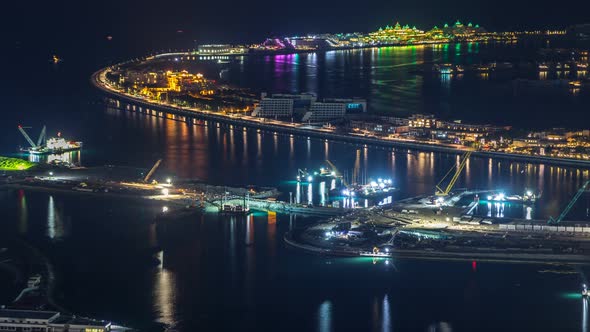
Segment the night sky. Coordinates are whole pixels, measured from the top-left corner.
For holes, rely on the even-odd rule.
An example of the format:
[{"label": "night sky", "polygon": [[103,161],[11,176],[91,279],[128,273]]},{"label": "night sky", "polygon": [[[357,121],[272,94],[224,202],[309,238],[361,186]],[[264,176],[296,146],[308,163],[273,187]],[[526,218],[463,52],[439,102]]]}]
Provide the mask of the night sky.
[{"label": "night sky", "polygon": [[563,2],[563,6],[545,4],[546,1],[524,0],[471,1],[461,0],[443,1],[437,0],[407,1],[360,0],[240,1],[191,1],[187,0],[173,1],[127,0],[85,1],[13,1],[3,4],[2,34],[7,35],[4,39],[11,47],[48,52],[88,54],[105,47],[106,36],[113,36],[110,47],[123,51],[121,55],[140,54],[165,48],[185,48],[193,46],[197,42],[257,42],[268,35],[287,35],[311,32],[367,32],[397,21],[427,29],[436,24],[451,23],[458,19],[479,24],[491,30],[504,30],[546,27],[559,28],[578,23],[590,23],[588,12],[590,0],[576,0]]}]

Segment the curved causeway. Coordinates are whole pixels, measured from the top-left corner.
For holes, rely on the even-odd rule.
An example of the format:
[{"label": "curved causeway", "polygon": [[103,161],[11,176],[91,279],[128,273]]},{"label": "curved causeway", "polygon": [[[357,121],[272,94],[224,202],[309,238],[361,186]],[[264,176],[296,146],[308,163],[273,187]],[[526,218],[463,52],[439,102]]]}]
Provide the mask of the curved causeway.
[{"label": "curved causeway", "polygon": [[[238,114],[229,114],[181,106],[173,104],[155,101],[129,94],[116,88],[108,82],[106,75],[113,70],[114,65],[97,71],[91,75],[91,83],[103,92],[108,95],[139,106],[147,108],[172,114],[239,126],[276,132],[281,132],[294,135],[365,145],[393,148],[403,148],[426,151],[462,154],[470,149],[460,145],[418,141],[407,139],[370,137],[345,133],[338,133],[330,129],[322,128],[311,128],[302,124]],[[484,157],[505,159],[519,162],[540,163],[567,166],[590,168],[590,160],[528,155],[514,153],[483,151],[472,151],[472,155]]]}]

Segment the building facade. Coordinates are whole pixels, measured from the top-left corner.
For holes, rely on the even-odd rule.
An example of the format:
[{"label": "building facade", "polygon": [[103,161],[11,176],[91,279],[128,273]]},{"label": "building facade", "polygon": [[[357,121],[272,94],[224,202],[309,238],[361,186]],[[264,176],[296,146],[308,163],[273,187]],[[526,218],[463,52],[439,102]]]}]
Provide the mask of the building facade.
[{"label": "building facade", "polygon": [[15,309],[0,309],[0,331],[29,332],[105,332],[112,331],[110,322],[99,321],[90,319],[60,314],[59,312],[49,311],[23,310]]},{"label": "building facade", "polygon": [[268,98],[264,97],[260,102],[258,106],[253,110],[252,116],[258,117],[269,118],[287,118],[293,116],[294,103],[294,99],[280,98]]},{"label": "building facade", "polygon": [[315,102],[311,106],[306,114],[302,117],[302,122],[311,122],[313,123],[322,122],[344,118],[346,114],[346,103],[337,103]]}]

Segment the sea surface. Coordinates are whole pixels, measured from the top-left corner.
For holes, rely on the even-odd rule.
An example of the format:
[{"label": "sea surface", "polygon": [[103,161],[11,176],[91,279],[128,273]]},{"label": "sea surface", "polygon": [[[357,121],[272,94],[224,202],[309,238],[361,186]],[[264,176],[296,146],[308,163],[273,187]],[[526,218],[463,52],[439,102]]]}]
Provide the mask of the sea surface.
[{"label": "sea surface", "polygon": [[[306,254],[284,247],[283,236],[288,230],[317,222],[316,218],[258,213],[243,218],[205,214],[156,225],[154,221],[164,204],[67,194],[52,194],[17,190],[0,192],[0,230],[5,236],[20,239],[42,250],[57,272],[56,300],[66,308],[81,315],[116,321],[145,331],[161,331],[167,327],[182,331],[495,331],[587,331],[588,302],[579,295],[587,268],[575,266],[570,274],[555,273],[564,269],[540,264],[528,265],[472,261],[384,260],[365,258],[332,258]],[[299,168],[316,169],[326,165],[327,158],[351,178],[390,178],[398,189],[391,200],[433,192],[433,187],[457,161],[456,155],[399,149],[383,149],[221,126],[201,122],[196,125],[107,108],[89,82],[90,73],[107,63],[126,58],[123,52],[109,51],[72,57],[54,66],[44,58],[19,53],[27,62],[7,69],[13,80],[4,84],[0,155],[17,155],[17,146],[26,143],[15,128],[22,123],[34,137],[45,123],[50,134],[59,131],[65,136],[84,141],[84,149],[75,159],[84,166],[119,165],[139,174],[161,157],[165,162],[156,177],[195,178],[219,185],[253,185],[278,187],[284,198],[299,191],[295,178]],[[543,128],[586,125],[588,94],[545,88],[513,91],[513,78],[469,75],[444,81],[438,76],[417,73],[421,65],[439,61],[462,63],[484,63],[500,57],[504,62],[517,54],[537,54],[537,46],[517,45],[462,45],[406,47],[244,58],[228,63],[202,62],[185,64],[210,76],[221,74],[219,81],[267,92],[315,92],[324,97],[367,97],[372,112],[399,115],[428,111],[446,119],[460,118],[480,123],[505,124]],[[543,194],[534,206],[511,205],[501,208],[505,216],[545,220],[558,214],[588,176],[588,170],[472,157],[457,184],[458,188],[495,189],[518,195],[529,188]],[[16,291],[10,272],[0,269],[0,303],[9,304]],[[566,219],[589,222],[590,196],[584,194]],[[307,187],[299,187],[300,199],[318,204],[318,183],[313,183],[309,197]]]}]

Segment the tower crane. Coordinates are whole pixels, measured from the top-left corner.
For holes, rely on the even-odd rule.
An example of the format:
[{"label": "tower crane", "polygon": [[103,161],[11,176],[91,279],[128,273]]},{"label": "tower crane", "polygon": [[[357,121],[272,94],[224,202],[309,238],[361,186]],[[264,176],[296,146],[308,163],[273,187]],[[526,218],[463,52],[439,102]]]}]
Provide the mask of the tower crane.
[{"label": "tower crane", "polygon": [[[462,159],[459,165],[455,165],[450,169],[436,186],[435,196],[446,196],[450,193],[463,169],[464,169],[467,161],[471,155],[472,151],[467,151],[462,157]],[[443,183],[452,172],[454,170],[456,170],[454,174],[447,185],[443,189]]]},{"label": "tower crane", "polygon": [[590,185],[590,180],[587,180],[577,192],[572,199],[568,204],[566,207],[557,218],[550,217],[548,221],[548,224],[557,224],[561,222],[570,211],[580,197],[587,189]]}]

